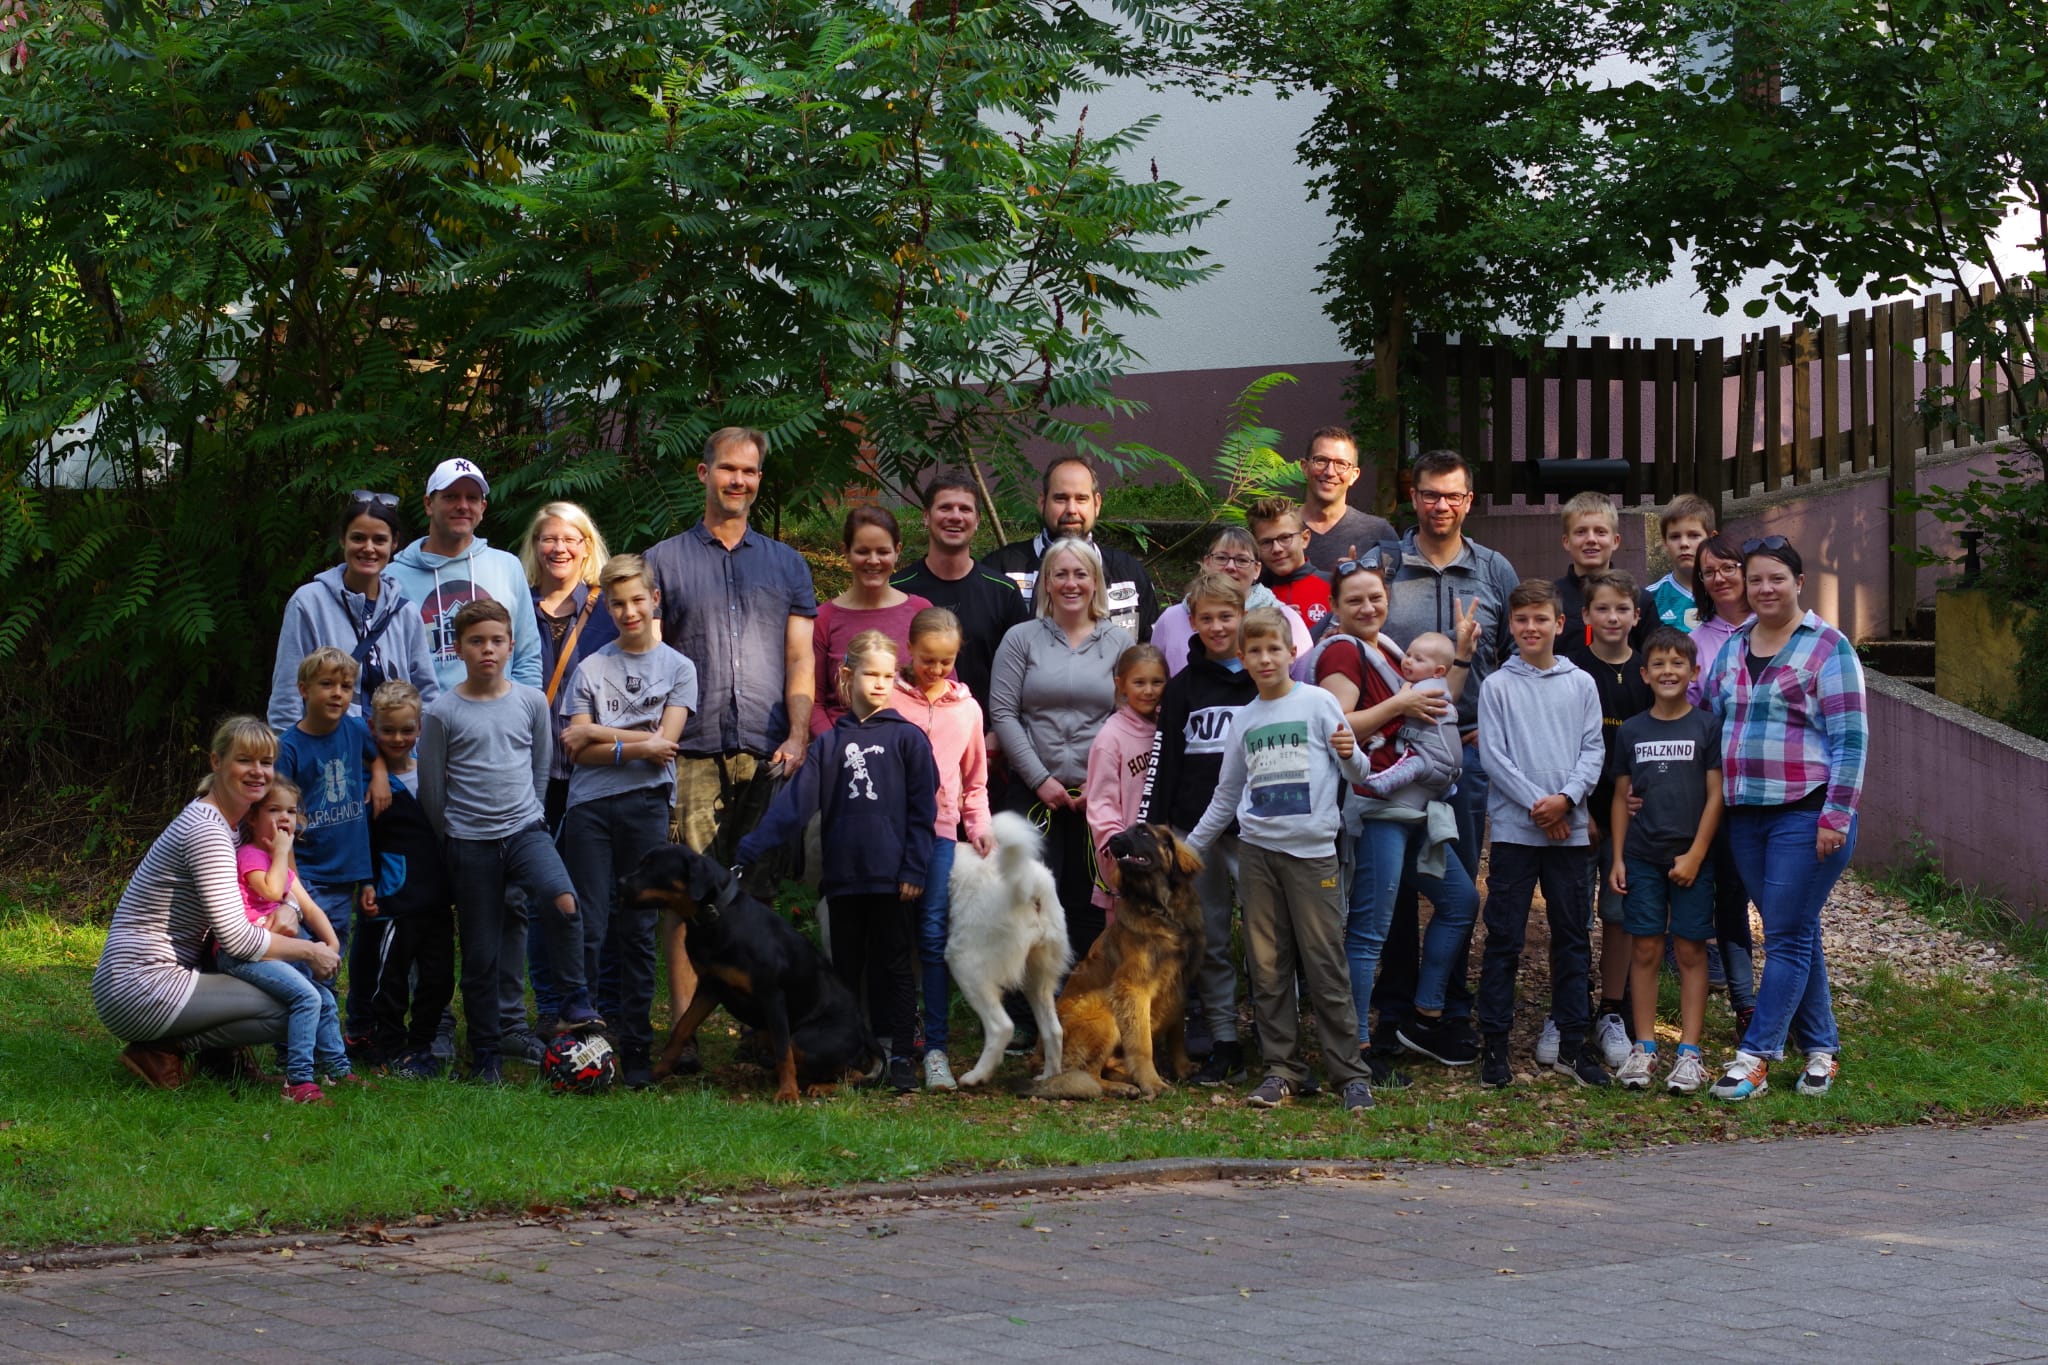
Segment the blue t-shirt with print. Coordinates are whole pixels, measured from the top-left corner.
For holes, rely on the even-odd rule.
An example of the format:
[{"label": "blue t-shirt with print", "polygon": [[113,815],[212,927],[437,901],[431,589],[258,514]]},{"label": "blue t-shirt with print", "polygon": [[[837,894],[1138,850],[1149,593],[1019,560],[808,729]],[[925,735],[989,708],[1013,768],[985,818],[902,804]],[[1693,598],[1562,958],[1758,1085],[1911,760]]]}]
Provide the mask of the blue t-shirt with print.
[{"label": "blue t-shirt with print", "polygon": [[298,875],[308,885],[335,886],[371,880],[373,876],[367,798],[370,769],[378,754],[371,733],[360,717],[348,714],[329,735],[312,735],[295,725],[282,733],[275,770],[300,788],[300,831],[295,852]]}]

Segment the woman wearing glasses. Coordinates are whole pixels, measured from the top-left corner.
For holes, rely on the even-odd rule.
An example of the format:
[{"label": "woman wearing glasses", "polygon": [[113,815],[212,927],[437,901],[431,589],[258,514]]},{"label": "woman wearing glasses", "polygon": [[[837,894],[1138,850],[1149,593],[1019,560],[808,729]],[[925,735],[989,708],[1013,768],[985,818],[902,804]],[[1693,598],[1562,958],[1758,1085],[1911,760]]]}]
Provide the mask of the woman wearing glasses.
[{"label": "woman wearing glasses", "polygon": [[581,661],[617,636],[617,629],[596,587],[609,548],[587,512],[577,504],[558,500],[542,506],[529,525],[518,552],[531,591],[540,647],[540,670],[545,694],[555,720],[555,754],[545,801],[546,819],[551,829],[558,825],[566,800],[569,765],[560,741],[565,720],[554,705]]},{"label": "woman wearing glasses", "polygon": [[1796,549],[1781,535],[1744,542],[1743,572],[1752,619],[1738,628],[1709,666],[1703,705],[1722,722],[1722,759],[1731,846],[1743,883],[1759,908],[1768,949],[1755,1009],[1735,1057],[1711,1091],[1718,1099],[1745,1100],[1768,1089],[1767,1062],[1783,1057],[1789,1037],[1806,1055],[1794,1087],[1801,1094],[1825,1094],[1837,1073],[1839,1044],[1822,947],[1820,911],[1853,853],[1868,737],[1864,676],[1854,648],[1842,633],[1800,604],[1804,565]]},{"label": "woman wearing glasses", "polygon": [[[1309,631],[1299,613],[1279,601],[1270,589],[1259,583],[1260,566],[1253,537],[1244,526],[1221,527],[1213,536],[1200,562],[1202,569],[1227,575],[1246,589],[1246,611],[1259,607],[1278,607],[1288,619],[1297,657],[1305,656],[1313,645]],[[1182,600],[1164,610],[1154,624],[1150,642],[1163,652],[1170,675],[1179,673],[1187,663],[1193,630],[1187,606]]]},{"label": "woman wearing glasses", "polygon": [[[1693,595],[1699,623],[1691,631],[1700,668],[1688,691],[1688,701],[1697,706],[1703,704],[1704,685],[1724,644],[1751,618],[1740,543],[1726,532],[1703,541],[1697,553]],[[1714,927],[1739,1045],[1755,1012],[1756,996],[1749,898],[1734,859],[1727,824],[1724,820],[1713,841],[1712,852],[1715,883]]]},{"label": "woman wearing glasses", "polygon": [[400,541],[396,494],[355,490],[342,514],[338,532],[342,562],[325,570],[295,592],[286,606],[277,649],[267,719],[279,732],[297,723],[304,711],[296,679],[301,660],[315,649],[330,645],[350,654],[359,665],[354,711],[367,721],[367,702],[382,681],[398,677],[420,689],[423,705],[431,704],[439,690],[420,613],[412,609],[388,568]]}]

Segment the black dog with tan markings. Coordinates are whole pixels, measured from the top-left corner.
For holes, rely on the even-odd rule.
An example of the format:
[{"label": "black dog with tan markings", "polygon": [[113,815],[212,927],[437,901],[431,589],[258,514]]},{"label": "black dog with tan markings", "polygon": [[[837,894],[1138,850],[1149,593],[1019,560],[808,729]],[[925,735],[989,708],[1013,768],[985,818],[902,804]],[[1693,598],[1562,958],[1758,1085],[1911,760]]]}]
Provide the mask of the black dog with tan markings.
[{"label": "black dog with tan markings", "polygon": [[1154,1097],[1189,1070],[1184,1041],[1187,965],[1201,956],[1205,936],[1202,913],[1193,886],[1202,861],[1163,824],[1136,825],[1110,838],[1107,849],[1116,860],[1120,879],[1116,915],[1069,978],[1056,1004],[1064,1032],[1063,1071],[1028,1088],[1028,1094],[1043,1098]]},{"label": "black dog with tan markings", "polygon": [[657,1081],[671,1074],[705,1018],[720,1007],[764,1036],[776,1081],[775,1101],[795,1102],[801,1091],[819,1090],[871,1072],[881,1055],[854,997],[815,946],[781,915],[742,892],[726,868],[684,846],[671,844],[648,851],[637,868],[621,880],[621,895],[635,904],[672,911],[686,924],[685,949],[698,977],[697,990],[683,1016],[675,1022],[653,1074]]}]

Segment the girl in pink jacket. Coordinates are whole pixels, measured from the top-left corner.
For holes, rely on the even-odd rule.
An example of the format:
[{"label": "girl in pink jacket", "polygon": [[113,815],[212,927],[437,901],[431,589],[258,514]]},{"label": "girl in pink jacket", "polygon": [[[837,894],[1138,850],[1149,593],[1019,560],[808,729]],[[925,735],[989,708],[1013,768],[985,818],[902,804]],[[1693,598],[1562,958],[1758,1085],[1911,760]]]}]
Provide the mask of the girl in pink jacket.
[{"label": "girl in pink jacket", "polygon": [[936,837],[918,913],[918,942],[922,977],[925,1087],[936,1091],[957,1089],[946,1050],[951,983],[945,959],[950,907],[949,883],[956,842],[963,832],[976,851],[986,856],[993,847],[987,784],[987,763],[984,714],[966,686],[951,676],[963,636],[958,618],[948,609],[928,606],[913,617],[908,630],[909,678],[899,679],[892,708],[926,732],[938,770]]},{"label": "girl in pink jacket", "polygon": [[1085,786],[1085,812],[1096,856],[1097,873],[1091,903],[1104,910],[1106,922],[1114,917],[1116,864],[1106,851],[1107,840],[1136,820],[1155,741],[1158,713],[1168,677],[1166,659],[1160,648],[1144,643],[1123,650],[1114,667],[1118,707],[1101,728],[1089,750]]}]

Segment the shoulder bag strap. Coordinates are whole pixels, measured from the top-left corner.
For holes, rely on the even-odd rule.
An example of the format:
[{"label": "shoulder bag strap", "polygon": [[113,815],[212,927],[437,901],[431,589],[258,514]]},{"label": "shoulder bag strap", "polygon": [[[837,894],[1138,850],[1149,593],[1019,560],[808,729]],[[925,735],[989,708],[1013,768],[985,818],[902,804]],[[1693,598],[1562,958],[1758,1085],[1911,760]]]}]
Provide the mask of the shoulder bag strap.
[{"label": "shoulder bag strap", "polygon": [[552,710],[560,686],[583,628],[595,605],[598,594],[593,590],[587,592],[586,599],[571,628],[563,641],[556,666],[545,690],[546,700]]}]

